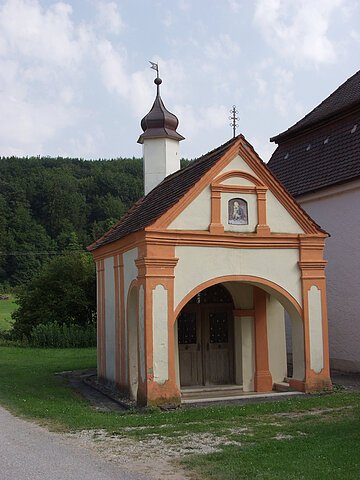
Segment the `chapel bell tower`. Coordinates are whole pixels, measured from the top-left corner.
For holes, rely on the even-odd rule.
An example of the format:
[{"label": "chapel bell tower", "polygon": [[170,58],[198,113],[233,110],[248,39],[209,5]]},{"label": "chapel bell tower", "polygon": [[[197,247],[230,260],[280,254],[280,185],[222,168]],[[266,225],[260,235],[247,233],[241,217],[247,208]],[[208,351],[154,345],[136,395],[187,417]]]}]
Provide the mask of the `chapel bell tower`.
[{"label": "chapel bell tower", "polygon": [[180,169],[179,142],[185,138],[175,131],[179,122],[176,116],[167,110],[160,96],[160,86],[163,81],[159,77],[157,64],[152,63],[153,67],[157,72],[157,76],[154,81],[157,87],[157,92],[155,100],[151,109],[147,115],[141,120],[141,127],[143,131],[138,140],[143,146],[144,178],[144,190],[146,195],[164,179],[168,175],[175,172]]}]

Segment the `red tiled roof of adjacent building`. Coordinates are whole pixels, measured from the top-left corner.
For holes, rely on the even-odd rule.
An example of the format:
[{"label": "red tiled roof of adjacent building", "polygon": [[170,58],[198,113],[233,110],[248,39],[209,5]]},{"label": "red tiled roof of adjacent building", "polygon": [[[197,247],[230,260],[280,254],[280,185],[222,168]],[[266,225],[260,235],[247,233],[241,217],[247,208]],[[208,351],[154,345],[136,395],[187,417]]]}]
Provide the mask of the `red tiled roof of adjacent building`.
[{"label": "red tiled roof of adjacent building", "polygon": [[241,135],[239,135],[224,144],[192,162],[189,166],[166,177],[163,181],[144,197],[138,200],[128,212],[108,232],[87,248],[91,251],[120,239],[129,234],[143,229],[151,224],[180,200],[191,187],[213,166],[224,155],[227,150],[231,148]]},{"label": "red tiled roof of adjacent building", "polygon": [[285,131],[271,138],[270,141],[278,143],[295,134],[313,127],[317,124],[322,123],[330,117],[338,116],[342,114],[356,106],[360,106],[360,70],[339,86],[339,87],[322,102],[303,118]]},{"label": "red tiled roof of adjacent building", "polygon": [[[347,182],[360,178],[360,71],[346,82],[309,114],[285,132],[273,138],[279,145],[269,161],[268,166],[274,174],[284,185],[292,195],[297,196],[336,184]],[[339,115],[339,108],[346,106],[346,115],[344,108],[340,108],[343,114]],[[316,117],[316,121],[312,121]]]}]

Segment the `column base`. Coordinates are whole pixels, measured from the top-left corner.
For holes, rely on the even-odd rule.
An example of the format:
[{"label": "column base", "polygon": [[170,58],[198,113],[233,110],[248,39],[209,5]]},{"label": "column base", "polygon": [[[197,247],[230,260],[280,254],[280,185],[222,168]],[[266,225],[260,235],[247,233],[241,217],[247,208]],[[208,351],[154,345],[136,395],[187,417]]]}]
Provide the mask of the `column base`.
[{"label": "column base", "polygon": [[331,380],[328,376],[327,378],[313,378],[303,381],[295,379],[290,379],[289,384],[292,389],[306,393],[313,393],[327,391],[332,391],[332,384]]},{"label": "column base", "polygon": [[273,384],[272,377],[269,371],[264,371],[262,372],[257,372],[255,375],[255,391],[258,392],[268,392],[272,391],[273,387]]},{"label": "column base", "polygon": [[181,405],[181,395],[180,391],[176,385],[169,381],[168,381],[161,385],[157,383],[152,381],[151,383],[148,383],[146,391],[143,389],[138,389],[138,395],[137,402],[139,406],[170,406],[175,407]]},{"label": "column base", "polygon": [[217,223],[211,223],[209,226],[209,232],[213,234],[223,234],[224,232],[224,228],[223,224]]}]

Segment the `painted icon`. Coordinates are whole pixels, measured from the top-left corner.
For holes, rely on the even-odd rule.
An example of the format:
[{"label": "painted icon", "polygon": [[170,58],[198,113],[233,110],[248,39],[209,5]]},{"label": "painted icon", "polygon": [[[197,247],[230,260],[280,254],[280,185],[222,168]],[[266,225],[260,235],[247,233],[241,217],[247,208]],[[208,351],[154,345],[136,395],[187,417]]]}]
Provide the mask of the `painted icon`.
[{"label": "painted icon", "polygon": [[238,198],[233,199],[229,200],[228,207],[228,223],[234,225],[248,225],[248,212],[247,203],[245,200]]}]

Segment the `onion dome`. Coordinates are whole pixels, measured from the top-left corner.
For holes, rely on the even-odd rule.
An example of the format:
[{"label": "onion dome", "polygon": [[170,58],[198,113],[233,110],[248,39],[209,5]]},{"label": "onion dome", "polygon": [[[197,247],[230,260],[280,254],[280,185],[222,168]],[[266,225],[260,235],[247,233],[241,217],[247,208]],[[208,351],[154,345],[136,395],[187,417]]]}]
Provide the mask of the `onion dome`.
[{"label": "onion dome", "polygon": [[141,134],[137,142],[143,144],[144,139],[149,138],[168,138],[180,141],[184,139],[176,130],[179,122],[177,117],[167,110],[161,98],[159,86],[163,81],[158,77],[153,81],[157,86],[157,94],[153,105],[150,111],[141,121],[141,127],[144,133]]}]

